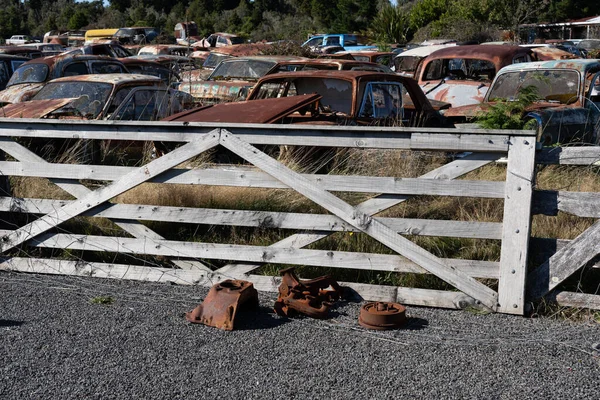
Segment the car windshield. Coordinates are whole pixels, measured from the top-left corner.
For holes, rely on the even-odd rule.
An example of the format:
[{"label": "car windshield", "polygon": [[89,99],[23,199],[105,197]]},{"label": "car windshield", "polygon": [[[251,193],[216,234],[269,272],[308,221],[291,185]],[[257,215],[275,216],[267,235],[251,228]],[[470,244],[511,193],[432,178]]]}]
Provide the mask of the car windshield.
[{"label": "car windshield", "polygon": [[257,79],[263,76],[277,64],[275,62],[263,60],[253,60],[236,59],[232,60],[228,60],[221,63],[217,66],[209,78],[209,80],[222,79],[231,79],[235,78],[248,79]]},{"label": "car windshield", "polygon": [[231,42],[231,44],[235,45],[239,44],[243,44],[244,42],[243,38],[239,37],[229,37],[229,39]]},{"label": "car windshield", "polygon": [[323,107],[325,111],[335,111],[347,114],[350,114],[352,110],[352,83],[348,81],[339,79],[303,77],[287,81],[264,82],[257,90],[251,99],[273,98],[316,93],[322,96],[320,103]]},{"label": "car windshield", "polygon": [[72,103],[73,107],[82,115],[92,119],[97,118],[107,102],[112,90],[112,85],[108,83],[79,81],[75,82],[69,81],[64,82],[50,82],[39,92],[34,96],[32,100],[62,99],[67,98],[78,99]]},{"label": "car windshield", "polygon": [[577,71],[571,70],[534,70],[530,71],[519,71],[504,73],[498,77],[489,91],[488,96],[489,101],[494,101],[500,99],[511,101],[516,99],[521,89],[530,86],[535,86],[540,100],[565,104],[569,104],[577,100],[579,89],[579,75]]},{"label": "car windshield", "polygon": [[214,53],[210,53],[204,62],[202,66],[202,67],[207,68],[214,68],[222,61],[226,59],[230,58],[230,56],[223,54]]},{"label": "car windshield", "polygon": [[493,80],[496,72],[494,64],[490,61],[478,59],[471,59],[456,58],[452,59],[435,59],[427,65],[424,75],[424,80],[438,80],[442,79],[449,80],[466,80],[489,81]]},{"label": "car windshield", "polygon": [[394,59],[394,63],[396,72],[404,71],[405,72],[414,72],[416,69],[420,60],[422,59],[422,57],[416,56],[399,56]]},{"label": "car windshield", "polygon": [[49,69],[47,65],[39,63],[37,64],[21,65],[13,74],[7,85],[8,88],[13,85],[29,83],[38,83],[45,82],[48,77]]}]

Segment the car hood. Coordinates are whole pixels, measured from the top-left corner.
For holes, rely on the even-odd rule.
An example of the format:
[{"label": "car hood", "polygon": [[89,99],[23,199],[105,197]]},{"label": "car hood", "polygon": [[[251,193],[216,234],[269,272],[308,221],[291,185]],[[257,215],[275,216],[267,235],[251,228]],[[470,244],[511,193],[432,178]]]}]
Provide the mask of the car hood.
[{"label": "car hood", "polygon": [[302,95],[279,98],[273,98],[231,103],[224,103],[207,106],[173,115],[162,120],[164,121],[197,122],[215,122],[238,123],[261,123],[268,124],[276,122],[290,114],[303,108],[319,100],[321,96],[317,94],[309,94],[307,95]]},{"label": "car hood", "polygon": [[20,84],[11,86],[0,92],[0,102],[5,103],[17,103],[29,100],[43,88],[46,82],[42,83],[34,83]]},{"label": "car hood", "polygon": [[43,118],[47,116],[51,113],[61,108],[70,103],[76,99],[70,98],[64,99],[35,100],[21,103],[10,104],[0,108],[0,117],[11,118]]},{"label": "car hood", "polygon": [[430,81],[425,84],[420,85],[423,91],[430,100],[435,100],[450,103],[454,107],[481,103],[485,96],[490,85],[490,82],[484,82],[460,80],[443,80],[441,81]]}]

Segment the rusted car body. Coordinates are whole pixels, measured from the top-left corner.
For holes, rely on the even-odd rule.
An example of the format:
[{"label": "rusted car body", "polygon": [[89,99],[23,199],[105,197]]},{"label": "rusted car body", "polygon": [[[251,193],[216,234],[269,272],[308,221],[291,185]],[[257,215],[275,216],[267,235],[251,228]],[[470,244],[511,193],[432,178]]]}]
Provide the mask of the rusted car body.
[{"label": "rusted car body", "polygon": [[407,50],[397,55],[394,59],[394,69],[397,74],[407,77],[413,78],[418,67],[423,59],[436,51],[451,46],[455,46],[455,44],[444,44],[440,45],[436,45],[422,46]]},{"label": "rusted car body", "polygon": [[113,40],[117,41],[122,44],[146,44],[151,42],[159,33],[157,29],[153,27],[125,27],[120,29],[112,36]]},{"label": "rusted car body", "polygon": [[186,46],[174,45],[148,45],[143,47],[138,51],[137,55],[163,55],[188,56],[191,50]]},{"label": "rusted car body", "polygon": [[476,117],[489,108],[489,106],[499,100],[510,101],[516,98],[520,89],[529,86],[536,86],[540,100],[531,105],[522,117],[532,123],[532,128],[538,131],[538,140],[545,144],[572,142],[574,141],[599,144],[600,116],[600,60],[559,60],[510,65],[499,71],[482,104],[453,108],[445,111],[445,116],[457,123]]},{"label": "rusted car body", "polygon": [[7,85],[6,89],[0,92],[0,102],[11,103],[16,103],[29,100],[50,80],[65,76],[106,73],[128,73],[127,68],[118,60],[107,57],[83,55],[65,55],[50,57],[46,57],[28,61],[20,66],[13,74]]},{"label": "rusted car body", "polygon": [[437,112],[414,81],[394,74],[377,73],[360,71],[302,71],[273,74],[261,78],[248,96],[248,101],[213,105],[173,116],[169,120],[188,121],[205,121],[279,123],[365,125],[448,126],[445,119]]},{"label": "rusted car body", "polygon": [[200,68],[199,63],[194,59],[190,57],[179,56],[173,55],[137,55],[137,56],[128,57],[137,60],[143,60],[155,62],[160,64],[164,67],[169,69],[174,73],[180,76],[186,71],[191,71]]},{"label": "rusted car body", "polygon": [[7,84],[16,69],[17,70],[23,63],[30,61],[28,58],[19,56],[0,54],[0,90],[4,90]]},{"label": "rusted car body", "polygon": [[383,65],[387,67],[392,67],[393,63],[393,59],[395,55],[393,52],[369,51],[352,51],[347,53],[351,55],[355,60],[360,61],[371,62]]},{"label": "rusted car body", "polygon": [[435,51],[422,61],[415,74],[416,79],[428,98],[449,103],[454,107],[479,103],[483,100],[488,89],[497,72],[506,65],[533,61],[532,50],[518,46],[492,45],[466,45],[464,46],[454,46]]},{"label": "rusted car body", "polygon": [[214,69],[209,77],[205,80],[192,81],[184,78],[180,84],[178,89],[192,95],[197,102],[203,104],[211,104],[219,102],[240,101],[245,99],[253,85],[263,76],[279,71],[281,62],[297,61],[302,62],[302,58],[286,56],[256,56],[254,57],[237,57],[224,60]]},{"label": "rusted car body", "polygon": [[51,56],[58,55],[64,52],[64,48],[61,44],[47,43],[33,43],[29,44],[18,46],[37,50],[41,51],[43,56]]},{"label": "rusted car body", "polygon": [[230,46],[233,45],[239,45],[244,43],[244,39],[232,33],[217,32],[219,33],[214,33],[203,39],[198,42],[195,42],[194,45],[209,48]]},{"label": "rusted car body", "polygon": [[387,73],[392,73],[391,69],[383,65],[374,62],[340,59],[307,59],[303,60],[284,61],[280,63],[280,72],[302,71],[313,70],[342,70],[363,71],[367,71]]},{"label": "rusted car body", "polygon": [[178,74],[172,69],[160,63],[150,60],[132,57],[129,57],[117,59],[122,62],[130,73],[135,74],[140,74],[160,77],[167,86],[175,82],[178,82],[180,78]]},{"label": "rusted car body", "polygon": [[121,45],[117,43],[112,42],[110,43],[95,43],[71,50],[65,53],[74,55],[77,54],[95,55],[106,56],[116,58],[121,58],[128,57],[132,55],[126,48]]},{"label": "rusted car body", "polygon": [[581,58],[569,52],[555,47],[547,46],[543,46],[539,47],[530,47],[534,54],[535,60],[539,61],[562,60],[572,59],[576,59]]},{"label": "rusted car body", "polygon": [[100,74],[68,77],[56,79],[48,83],[31,101],[3,106],[0,112],[7,117],[91,119],[122,120],[142,120],[146,121],[163,119],[169,115],[181,112],[192,103],[188,95],[166,87],[159,78],[147,75],[127,74]]},{"label": "rusted car body", "polygon": [[34,59],[44,57],[44,55],[39,49],[22,46],[0,46],[0,54],[14,55],[26,57],[30,59]]}]

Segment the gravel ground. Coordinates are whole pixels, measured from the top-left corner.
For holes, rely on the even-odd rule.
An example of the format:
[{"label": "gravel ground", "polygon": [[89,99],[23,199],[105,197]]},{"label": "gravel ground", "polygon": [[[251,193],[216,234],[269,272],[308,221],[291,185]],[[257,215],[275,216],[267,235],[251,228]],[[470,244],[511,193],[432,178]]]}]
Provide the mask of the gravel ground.
[{"label": "gravel ground", "polygon": [[[592,354],[592,344],[600,341],[600,323],[559,321],[546,318],[530,319],[501,315],[477,315],[469,312],[409,307],[410,323],[405,329],[385,332],[367,331],[357,324],[359,303],[341,303],[326,321],[277,318],[270,311],[275,296],[260,294],[261,310],[245,313],[231,333],[184,321],[184,312],[193,309],[208,292],[205,288],[186,286],[0,272],[0,398],[15,399],[124,398],[165,399],[186,398],[276,398],[387,399],[391,398],[598,399],[600,360]],[[90,300],[99,296],[110,296],[115,300],[111,305],[94,304]]]}]

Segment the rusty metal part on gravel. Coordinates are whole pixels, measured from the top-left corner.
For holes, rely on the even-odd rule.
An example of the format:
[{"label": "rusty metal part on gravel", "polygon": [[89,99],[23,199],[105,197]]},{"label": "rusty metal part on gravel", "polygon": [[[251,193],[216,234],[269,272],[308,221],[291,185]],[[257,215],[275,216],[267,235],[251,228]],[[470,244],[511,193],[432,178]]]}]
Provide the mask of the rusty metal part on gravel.
[{"label": "rusty metal part on gravel", "polygon": [[279,315],[284,316],[290,316],[295,312],[301,313],[313,318],[326,318],[330,308],[334,302],[343,296],[343,289],[334,279],[329,276],[324,276],[310,280],[301,280],[294,274],[294,268],[290,268],[280,271],[283,277],[279,289],[279,295],[274,307],[275,312]]},{"label": "rusty metal part on gravel", "polygon": [[369,329],[380,330],[396,329],[403,325],[406,321],[405,307],[398,303],[386,302],[369,302],[361,307],[359,318],[359,324],[364,327]]},{"label": "rusty metal part on gravel", "polygon": [[186,319],[190,322],[195,323],[199,323],[225,330],[233,330],[236,316],[238,311],[241,307],[258,307],[258,294],[252,283],[244,280],[226,280],[212,286],[208,294],[202,304],[198,305],[194,310],[186,314]]}]

